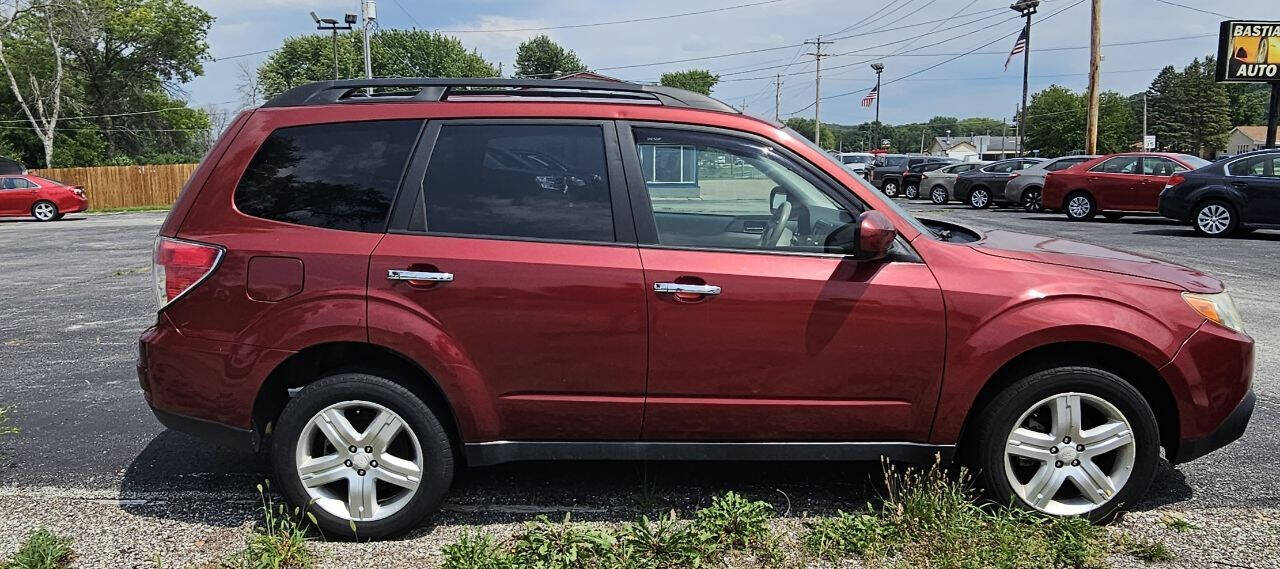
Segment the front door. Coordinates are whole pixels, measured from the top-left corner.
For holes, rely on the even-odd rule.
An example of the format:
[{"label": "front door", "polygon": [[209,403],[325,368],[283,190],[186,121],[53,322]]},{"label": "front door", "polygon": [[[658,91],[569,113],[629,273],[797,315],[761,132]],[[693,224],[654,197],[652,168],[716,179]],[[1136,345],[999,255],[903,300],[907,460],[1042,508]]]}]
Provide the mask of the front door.
[{"label": "front door", "polygon": [[[459,401],[477,423],[466,433],[470,440],[636,440],[640,437],[646,360],[646,297],[639,254],[634,242],[616,143],[616,132],[611,123],[596,121],[431,121],[405,185],[418,199],[401,231],[396,220],[372,256],[369,281],[371,340],[387,346],[429,342],[442,382],[465,394]],[[416,315],[389,327],[382,321],[407,310]]]},{"label": "front door", "polygon": [[[943,297],[931,272],[902,245],[901,260],[860,262],[826,249],[827,236],[854,219],[848,192],[839,195],[831,182],[774,146],[745,135],[639,126],[631,129],[628,178],[633,188],[649,304],[649,373],[643,437],[650,441],[824,441],[926,440],[941,379],[944,347]],[[660,147],[679,147],[692,154],[699,170],[695,184],[672,187],[640,169],[643,156]],[[736,169],[716,167],[717,156],[732,156]]]},{"label": "front door", "polygon": [[1135,196],[1140,170],[1140,156],[1118,156],[1097,164],[1087,173],[1088,189],[1095,199],[1097,210],[1129,210],[1139,201]]}]

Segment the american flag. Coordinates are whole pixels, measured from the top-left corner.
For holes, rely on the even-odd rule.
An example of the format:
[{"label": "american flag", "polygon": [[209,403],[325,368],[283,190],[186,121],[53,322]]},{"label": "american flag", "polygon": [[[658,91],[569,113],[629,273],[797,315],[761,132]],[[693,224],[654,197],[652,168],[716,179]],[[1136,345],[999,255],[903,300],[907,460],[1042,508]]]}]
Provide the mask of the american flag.
[{"label": "american flag", "polygon": [[1027,29],[1024,27],[1017,39],[1005,63],[1004,68],[1006,71],[1010,62],[1015,55],[1025,52],[1027,44]]},{"label": "american flag", "polygon": [[873,87],[871,91],[863,98],[861,102],[861,106],[865,107],[869,107],[873,105],[874,101],[878,98],[878,85],[877,87]]}]

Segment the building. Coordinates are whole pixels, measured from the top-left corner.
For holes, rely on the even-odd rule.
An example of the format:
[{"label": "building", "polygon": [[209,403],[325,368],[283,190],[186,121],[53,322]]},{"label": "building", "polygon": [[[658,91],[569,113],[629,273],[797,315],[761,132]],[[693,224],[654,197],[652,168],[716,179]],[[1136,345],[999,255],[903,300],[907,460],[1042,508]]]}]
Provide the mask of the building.
[{"label": "building", "polygon": [[968,137],[935,137],[933,144],[929,148],[928,153],[937,156],[946,156],[964,161],[997,160],[1017,156],[1018,136],[998,136],[980,135]]},{"label": "building", "polygon": [[1239,154],[1264,148],[1267,131],[1267,126],[1237,126],[1230,132],[1225,150],[1217,152],[1217,157]]}]

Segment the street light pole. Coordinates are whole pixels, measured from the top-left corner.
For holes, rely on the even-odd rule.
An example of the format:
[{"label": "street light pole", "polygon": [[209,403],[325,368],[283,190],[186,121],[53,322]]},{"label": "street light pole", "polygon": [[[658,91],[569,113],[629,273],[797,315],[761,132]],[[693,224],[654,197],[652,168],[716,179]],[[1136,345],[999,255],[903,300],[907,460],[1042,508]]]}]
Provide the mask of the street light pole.
[{"label": "street light pole", "polygon": [[310,15],[317,25],[317,30],[328,30],[332,31],[333,71],[335,81],[339,79],[338,56],[338,49],[337,44],[339,30],[353,30],[352,25],[356,22],[354,14],[345,14],[344,19],[344,24],[340,26],[337,20],[330,18],[319,18],[313,10]]},{"label": "street light pole", "polygon": [[875,89],[876,94],[875,103],[875,116],[874,125],[875,133],[878,139],[880,124],[879,120],[880,108],[880,100],[883,94],[880,92],[881,82],[881,75],[884,69],[884,65],[881,63],[871,63],[871,68],[875,71],[877,78]]},{"label": "street light pole", "polygon": [[362,0],[363,30],[363,55],[366,80],[372,78],[370,36],[370,30],[376,21],[376,5],[375,0]]},{"label": "street light pole", "polygon": [[1020,156],[1023,151],[1023,144],[1027,131],[1027,105],[1029,70],[1029,59],[1031,48],[1031,30],[1032,16],[1036,13],[1040,0],[1020,0],[1009,6],[1012,10],[1020,12],[1025,19],[1024,29],[1025,43],[1023,50],[1024,62],[1021,108],[1020,117],[1018,123],[1018,133],[1017,152]]}]

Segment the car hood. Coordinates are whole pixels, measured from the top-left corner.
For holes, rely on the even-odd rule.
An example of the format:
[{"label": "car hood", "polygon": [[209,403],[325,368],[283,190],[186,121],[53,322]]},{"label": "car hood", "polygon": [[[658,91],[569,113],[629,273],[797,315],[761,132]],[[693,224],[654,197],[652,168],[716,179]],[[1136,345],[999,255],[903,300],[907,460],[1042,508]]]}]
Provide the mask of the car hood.
[{"label": "car hood", "polygon": [[984,238],[969,245],[980,253],[1000,257],[1128,275],[1161,281],[1193,292],[1208,293],[1221,292],[1224,288],[1223,283],[1216,278],[1194,269],[1153,258],[1106,247],[1058,238],[1000,230],[987,232]]}]

